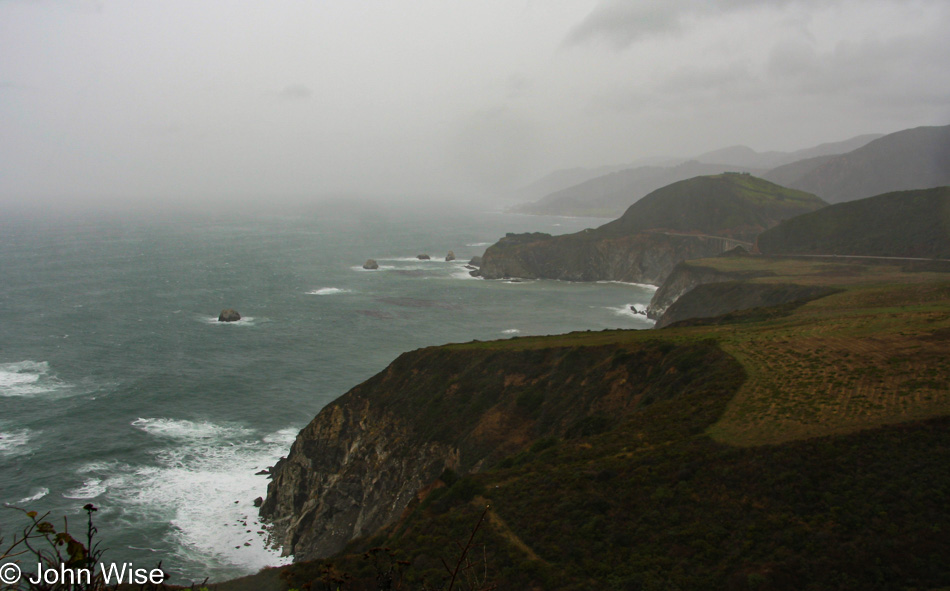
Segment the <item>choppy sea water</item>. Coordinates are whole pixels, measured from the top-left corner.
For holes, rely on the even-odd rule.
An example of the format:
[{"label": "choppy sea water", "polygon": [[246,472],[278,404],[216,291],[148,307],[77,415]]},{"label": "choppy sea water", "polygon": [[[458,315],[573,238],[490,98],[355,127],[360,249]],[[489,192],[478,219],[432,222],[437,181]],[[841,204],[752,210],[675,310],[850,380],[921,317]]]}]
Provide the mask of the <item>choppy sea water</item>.
[{"label": "choppy sea water", "polygon": [[[309,214],[48,219],[25,217],[0,219],[0,502],[69,518],[77,529],[82,523],[81,507],[90,501],[100,508],[96,518],[108,562],[131,561],[141,568],[161,562],[174,581],[230,578],[286,561],[265,545],[252,500],[266,493],[267,476],[256,474],[286,454],[297,432],[328,402],[379,371],[403,351],[436,344],[610,328],[648,328],[653,324],[629,308],[649,303],[651,287],[612,283],[581,284],[552,281],[486,281],[470,277],[463,264],[507,232],[541,231],[559,234],[597,225],[603,220],[519,216],[491,212],[334,208]],[[0,509],[1,532],[8,536],[24,522],[12,509]],[[219,310],[237,308],[243,320],[228,324],[216,322]],[[381,268],[369,272],[360,267],[367,258],[376,258]],[[454,263],[442,260],[450,249],[458,256]]]}]

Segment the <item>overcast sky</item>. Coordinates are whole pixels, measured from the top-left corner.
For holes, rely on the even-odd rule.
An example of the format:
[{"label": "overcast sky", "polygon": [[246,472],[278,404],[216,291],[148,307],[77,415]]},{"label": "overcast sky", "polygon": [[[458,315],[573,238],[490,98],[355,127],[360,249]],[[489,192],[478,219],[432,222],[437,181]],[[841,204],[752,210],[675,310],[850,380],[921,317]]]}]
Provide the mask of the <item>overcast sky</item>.
[{"label": "overcast sky", "polygon": [[645,1],[563,0],[269,0],[265,1],[165,0],[0,0],[0,204],[98,200],[173,203],[189,199],[304,197],[333,193],[480,193],[493,196],[559,168],[623,163],[654,155],[692,155],[737,143],[763,150],[792,150],[863,134],[950,123],[950,3],[945,0],[723,0]]}]

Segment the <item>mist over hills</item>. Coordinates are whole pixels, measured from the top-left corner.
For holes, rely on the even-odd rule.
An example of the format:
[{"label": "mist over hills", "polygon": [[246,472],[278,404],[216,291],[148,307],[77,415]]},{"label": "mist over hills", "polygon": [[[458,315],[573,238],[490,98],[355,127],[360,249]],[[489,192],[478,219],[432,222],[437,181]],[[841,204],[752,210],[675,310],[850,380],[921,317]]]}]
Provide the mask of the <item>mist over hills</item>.
[{"label": "mist over hills", "polygon": [[[539,200],[512,207],[510,211],[529,214],[604,217],[617,217],[641,197],[668,184],[698,176],[730,172],[746,172],[783,184],[769,176],[770,169],[814,158],[825,158],[854,150],[882,136],[878,134],[866,134],[842,141],[829,143],[790,152],[769,151],[760,153],[746,146],[733,146],[707,152],[689,159],[655,157],[654,162],[635,167],[612,166],[596,168],[578,168],[557,171],[522,189],[522,198]],[[791,173],[779,173],[778,178],[798,178],[803,172],[795,167]]]},{"label": "mist over hills", "polygon": [[862,147],[838,156],[818,158],[790,164],[765,173],[764,178],[798,189],[814,193],[831,203],[855,200],[893,191],[928,188],[950,184],[950,125],[937,127],[920,127],[896,132],[874,140]]},{"label": "mist over hills", "polygon": [[[608,173],[550,194],[539,201],[514,207],[512,211],[519,213],[592,217],[618,217],[639,197],[675,182],[695,177],[723,172],[727,165],[689,161],[671,167],[647,166]],[[732,166],[735,171],[757,173],[764,171],[741,166]]]},{"label": "mist over hills", "polygon": [[863,146],[875,139],[882,137],[882,134],[864,134],[844,141],[824,143],[814,147],[788,152],[773,151],[763,152],[758,152],[746,146],[734,146],[708,152],[695,157],[695,160],[706,163],[727,164],[765,169],[769,169],[805,159],[846,153]]}]

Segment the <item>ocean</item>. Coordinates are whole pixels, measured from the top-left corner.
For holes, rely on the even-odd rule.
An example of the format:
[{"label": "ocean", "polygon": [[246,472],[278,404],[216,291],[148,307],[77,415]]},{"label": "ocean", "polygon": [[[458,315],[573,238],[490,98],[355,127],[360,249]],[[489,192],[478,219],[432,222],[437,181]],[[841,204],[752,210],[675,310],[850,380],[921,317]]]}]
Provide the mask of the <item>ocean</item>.
[{"label": "ocean", "polygon": [[[83,504],[93,503],[105,560],[150,568],[160,561],[175,583],[232,578],[288,561],[265,545],[253,500],[266,494],[267,476],[258,474],[286,454],[297,432],[327,403],[384,368],[402,352],[437,344],[614,328],[648,329],[653,323],[629,308],[649,303],[652,287],[615,283],[521,282],[487,281],[470,277],[464,264],[507,232],[539,231],[560,234],[600,225],[605,220],[526,216],[434,206],[327,207],[305,213],[270,215],[233,213],[150,216],[139,214],[65,217],[11,216],[0,219],[0,502],[44,513],[60,528],[66,515],[73,535],[84,532]],[[25,524],[23,515],[0,507],[0,532],[8,539]],[[222,308],[235,308],[244,316],[236,323],[218,323]],[[370,272],[360,267],[367,258],[376,258],[381,268]],[[450,249],[458,260],[443,261]]]}]

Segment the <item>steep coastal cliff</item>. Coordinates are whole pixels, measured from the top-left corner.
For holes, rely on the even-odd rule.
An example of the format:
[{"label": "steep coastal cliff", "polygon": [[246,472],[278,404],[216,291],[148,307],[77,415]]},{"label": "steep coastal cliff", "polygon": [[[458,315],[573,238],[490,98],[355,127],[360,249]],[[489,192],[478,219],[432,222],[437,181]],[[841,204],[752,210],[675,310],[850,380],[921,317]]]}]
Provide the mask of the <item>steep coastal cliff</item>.
[{"label": "steep coastal cliff", "polygon": [[605,432],[635,410],[689,391],[690,384],[710,369],[683,362],[721,356],[711,344],[679,346],[662,343],[600,345],[595,337],[585,339],[591,346],[553,346],[548,339],[540,349],[531,347],[531,339],[522,339],[525,348],[500,352],[494,347],[437,347],[403,354],[385,370],[330,404],[299,434],[287,458],[276,464],[261,515],[272,523],[274,540],[300,561],[338,553],[351,539],[369,535],[397,520],[419,491],[436,482],[446,468],[462,474],[479,471],[545,437],[570,438]]},{"label": "steep coastal cliff", "polygon": [[665,313],[670,306],[686,293],[701,285],[769,275],[769,271],[750,271],[745,273],[738,271],[725,271],[699,264],[679,263],[654,294],[647,311],[648,317],[654,320],[659,320]]},{"label": "steep coastal cliff", "polygon": [[591,233],[534,239],[534,235],[508,235],[485,252],[480,270],[481,276],[492,279],[512,277],[554,279],[572,281],[588,281],[609,280],[659,285],[663,283],[676,264],[684,260],[716,256],[733,246],[734,242],[712,237],[659,233],[642,233],[612,238],[602,238]]},{"label": "steep coastal cliff", "polygon": [[[748,318],[759,320],[787,313],[789,309],[836,292],[837,290],[822,286],[799,285],[791,283],[752,283],[734,280],[697,285],[675,301],[658,320],[655,327],[660,328],[684,323],[701,324],[712,322],[732,323]],[[742,311],[742,317],[728,315]]]}]

